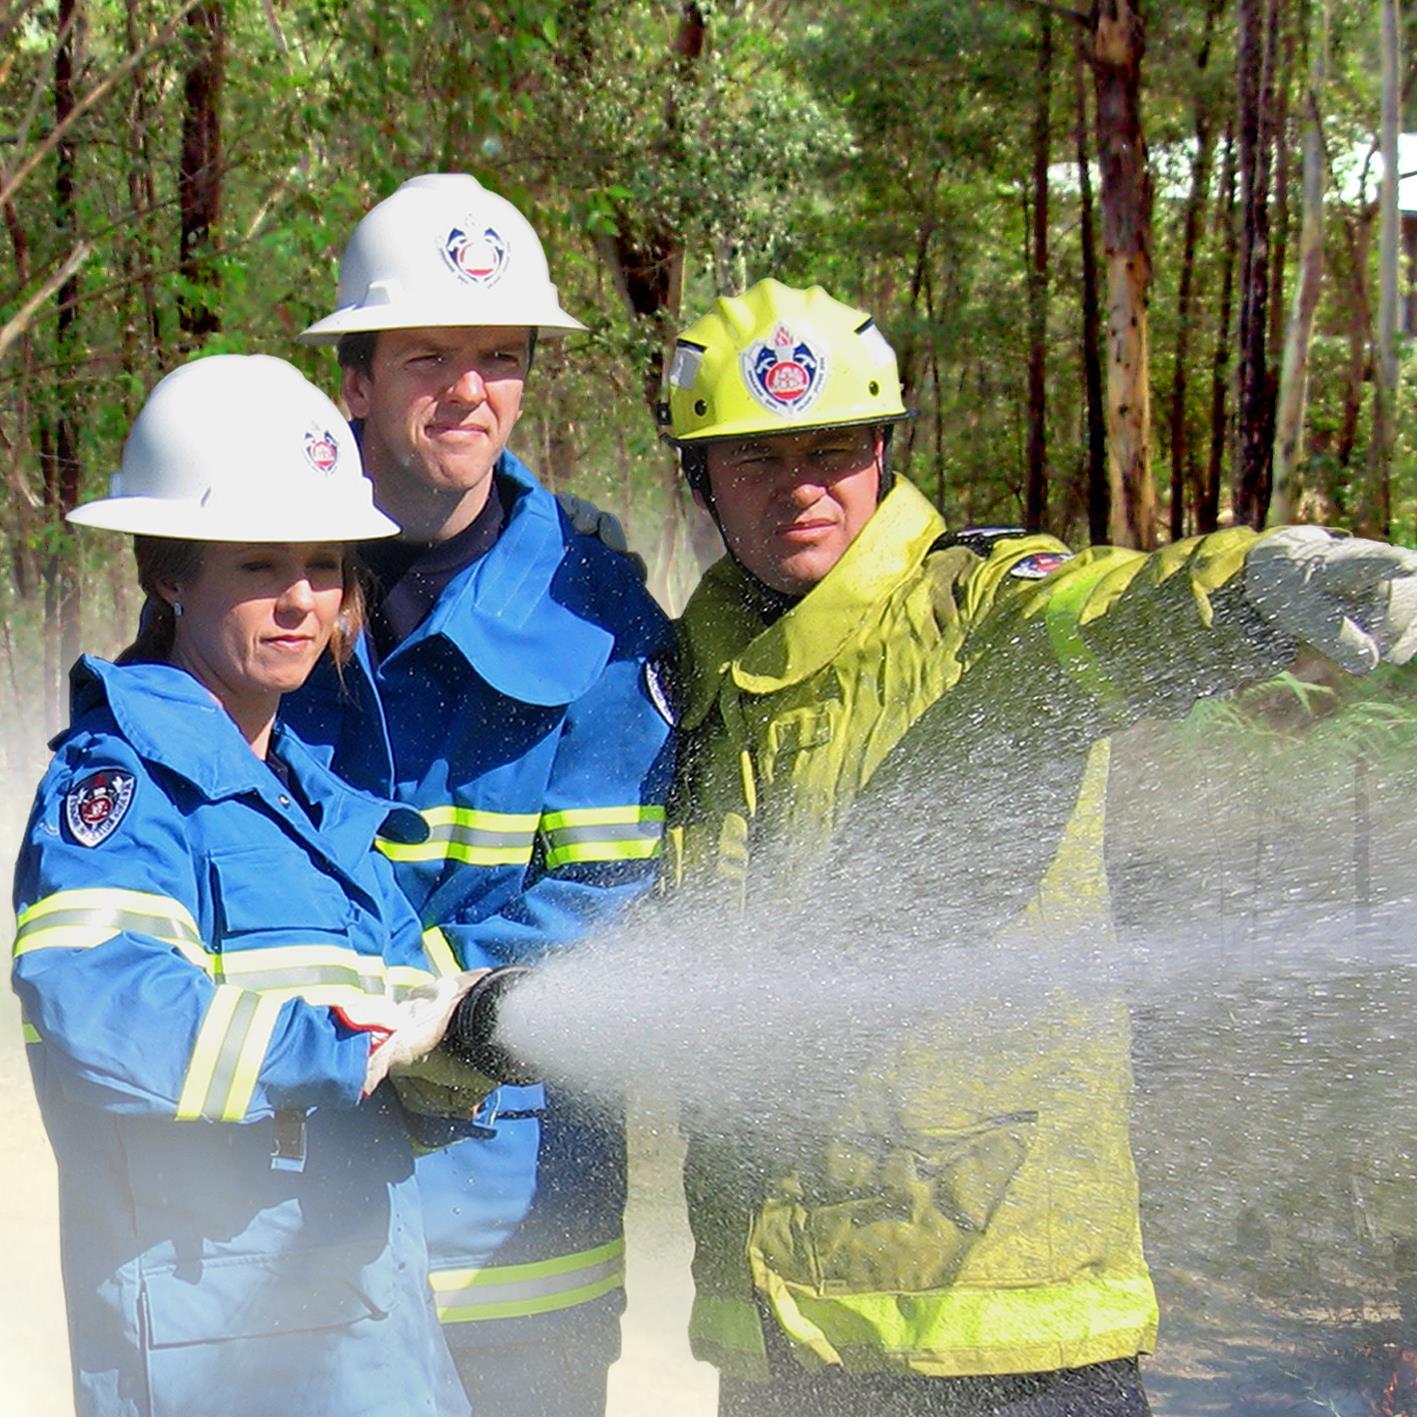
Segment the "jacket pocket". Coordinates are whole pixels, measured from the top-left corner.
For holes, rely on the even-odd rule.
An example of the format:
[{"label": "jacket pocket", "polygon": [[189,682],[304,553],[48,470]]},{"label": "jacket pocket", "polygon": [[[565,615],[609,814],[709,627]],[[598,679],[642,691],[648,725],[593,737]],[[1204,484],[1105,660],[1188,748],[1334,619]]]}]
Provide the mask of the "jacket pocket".
[{"label": "jacket pocket", "polygon": [[768,726],[766,744],[768,754],[775,757],[787,757],[808,749],[831,743],[833,736],[832,716],[829,707],[797,709],[774,718]]},{"label": "jacket pocket", "polygon": [[1027,1155],[1037,1113],[1022,1111],[985,1119],[964,1129],[914,1129],[893,1137],[840,1139],[832,1142],[815,1174],[794,1171],[772,1186],[753,1223],[749,1245],[752,1262],[786,1281],[825,1296],[873,1292],[923,1292],[948,1285],[985,1232]]},{"label": "jacket pocket", "polygon": [[288,1254],[203,1261],[146,1274],[143,1283],[149,1344],[155,1348],[337,1327],[389,1313],[397,1299],[391,1260],[386,1253],[370,1262],[368,1247],[336,1247]]},{"label": "jacket pocket", "polygon": [[265,849],[234,849],[213,852],[208,862],[217,930],[223,939],[281,933],[346,937],[356,910],[343,886],[303,858],[297,850],[278,856]]}]

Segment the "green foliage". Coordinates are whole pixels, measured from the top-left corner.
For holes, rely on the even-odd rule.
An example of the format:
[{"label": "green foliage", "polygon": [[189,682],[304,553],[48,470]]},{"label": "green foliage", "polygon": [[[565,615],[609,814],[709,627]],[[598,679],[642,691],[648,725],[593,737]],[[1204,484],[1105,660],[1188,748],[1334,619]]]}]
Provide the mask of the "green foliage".
[{"label": "green foliage", "polygon": [[[0,324],[15,318],[84,241],[63,341],[53,292],[0,361],[0,433],[9,493],[0,509],[11,586],[33,595],[51,550],[72,561],[76,541],[52,527],[40,454],[64,419],[75,435],[83,496],[100,492],[140,398],[162,372],[198,351],[267,349],[333,385],[329,354],[296,348],[293,336],[330,307],[343,240],[363,211],[413,172],[466,169],[522,205],[542,234],[564,302],[590,329],[537,369],[518,445],[555,481],[569,481],[623,511],[651,555],[677,505],[669,461],[657,440],[644,395],[669,336],[720,291],[769,275],[826,287],[870,310],[897,346],[916,418],[897,438],[897,461],[955,521],[1015,521],[1022,508],[1032,152],[1042,8],[1013,1],[865,0],[804,10],[780,0],[686,6],[666,0],[375,3],[371,0],[226,0],[220,231],[194,271],[178,271],[178,168],[191,46],[184,22],[105,92],[71,130],[72,210],[58,206],[53,77],[57,0],[30,9],[0,69],[0,179],[39,154],[4,212],[8,260],[0,268]],[[1198,114],[1220,135],[1233,108],[1233,6],[1218,6],[1206,66],[1198,64],[1210,0],[1149,7],[1143,119],[1158,173],[1151,304],[1156,468],[1168,458],[1163,401],[1173,383],[1182,227]],[[1346,177],[1330,199],[1329,268],[1314,351],[1303,514],[1343,521],[1367,475],[1364,301],[1373,305],[1371,190]],[[1074,157],[1076,25],[1052,16],[1047,437],[1053,526],[1078,542],[1087,535],[1078,190]],[[1376,117],[1375,21],[1367,7],[1331,7],[1331,84],[1323,115],[1334,161],[1370,140]],[[83,0],[75,44],[75,96],[87,94],[175,17],[179,0]],[[1220,290],[1217,150],[1197,254],[1185,432],[1203,462],[1208,452],[1210,377]],[[1393,482],[1395,532],[1417,540],[1417,466],[1406,400]],[[1284,231],[1292,260],[1305,7],[1289,7],[1295,61],[1281,77],[1289,86],[1290,209]],[[627,252],[664,277],[663,304],[649,316],[633,316],[620,288]],[[215,308],[221,329],[195,347],[180,334],[183,304]],[[103,580],[112,547],[84,538],[85,575]],[[695,12],[704,22],[702,49],[693,49]]]},{"label": "green foliage", "polygon": [[1365,677],[1335,674],[1319,682],[1289,672],[1228,697],[1200,700],[1188,716],[1170,729],[1175,743],[1199,759],[1217,751],[1263,764],[1268,780],[1308,795],[1324,785],[1349,781],[1356,761],[1381,771],[1387,780],[1417,788],[1417,665],[1381,665]]}]

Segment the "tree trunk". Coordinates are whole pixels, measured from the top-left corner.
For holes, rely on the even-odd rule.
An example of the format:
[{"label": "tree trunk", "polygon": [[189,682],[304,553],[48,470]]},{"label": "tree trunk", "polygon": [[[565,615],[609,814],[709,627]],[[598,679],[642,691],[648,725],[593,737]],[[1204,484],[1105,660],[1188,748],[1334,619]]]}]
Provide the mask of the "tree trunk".
[{"label": "tree trunk", "polygon": [[220,329],[219,271],[211,260],[219,235],[223,183],[220,110],[226,55],[223,0],[203,0],[188,15],[190,55],[185,77],[182,140],[178,182],[180,218],[180,273],[185,285],[179,305],[181,327],[188,347],[199,347],[203,340]]},{"label": "tree trunk", "polygon": [[[145,336],[154,351],[162,346],[162,332],[152,268],[153,264],[149,222],[156,203],[156,187],[149,129],[151,110],[148,100],[146,65],[134,68],[128,114],[128,175],[129,196],[135,219],[133,236],[128,245],[137,271],[141,321],[133,332],[134,345],[139,349]],[[130,54],[136,54],[143,42],[138,0],[126,0],[126,37]],[[129,362],[129,370],[139,366]]]},{"label": "tree trunk", "polygon": [[[907,407],[913,406],[915,390],[919,381],[920,341],[915,331],[918,321],[912,321],[911,331],[897,346],[898,365],[903,399]],[[932,232],[927,225],[922,225],[916,235],[915,253],[911,277],[909,307],[913,317],[918,312],[928,268]],[[910,420],[897,433],[897,440],[893,445],[905,464],[909,465],[914,451],[918,430],[918,420]],[[930,344],[934,343],[927,324],[927,337]],[[904,437],[903,449],[900,441]]]},{"label": "tree trunk", "polygon": [[[677,312],[682,294],[684,254],[682,233],[667,227],[646,230],[629,210],[619,210],[616,234],[598,238],[597,245],[614,273],[620,292],[632,314],[647,322],[655,334],[644,370],[642,386],[646,402],[652,413],[660,400],[665,348],[671,333],[666,322]],[[684,0],[671,50],[680,75],[688,76],[703,57],[708,35],[706,13],[697,0]],[[671,146],[682,143],[677,105],[671,96],[666,105],[666,128]],[[683,154],[670,151],[669,160],[679,162]]]},{"label": "tree trunk", "polygon": [[1151,428],[1147,305],[1151,275],[1151,230],[1152,184],[1140,118],[1140,68],[1146,42],[1139,4],[1129,0],[1094,0],[1091,15],[1093,67],[1098,109],[1098,145],[1101,171],[1104,255],[1107,269],[1108,313],[1108,359],[1107,402],[1111,512],[1108,536],[1114,544],[1149,549],[1156,545],[1156,496],[1150,463]]},{"label": "tree trunk", "polygon": [[[1187,408],[1189,346],[1194,315],[1194,271],[1201,219],[1209,190],[1214,142],[1212,117],[1203,95],[1198,94],[1195,121],[1196,150],[1191,185],[1184,216],[1184,230],[1177,302],[1177,327],[1169,423],[1171,473],[1169,530],[1172,541],[1181,539],[1185,533],[1187,449]],[[1209,0],[1203,35],[1196,62],[1197,75],[1203,75],[1208,65],[1214,26],[1223,0]]]},{"label": "tree trunk", "polygon": [[1322,121],[1322,103],[1327,71],[1328,16],[1327,0],[1318,0],[1308,89],[1304,103],[1303,168],[1303,208],[1297,276],[1292,309],[1285,338],[1277,406],[1273,480],[1274,490],[1268,516],[1270,526],[1292,521],[1299,496],[1297,471],[1307,394],[1309,356],[1315,311],[1322,282],[1324,259],[1324,163]]},{"label": "tree trunk", "polygon": [[1375,205],[1344,213],[1343,225],[1348,266],[1349,298],[1343,301],[1348,357],[1345,367],[1341,411],[1331,449],[1333,463],[1345,471],[1351,466],[1365,393],[1365,385],[1370,376],[1371,314],[1368,275],[1373,221],[1377,214]]},{"label": "tree trunk", "polygon": [[[76,314],[79,280],[77,272],[62,283],[57,292],[54,413],[51,428],[41,444],[46,511],[55,531],[45,566],[46,725],[55,730],[63,721],[61,682],[63,671],[78,657],[80,642],[80,588],[73,535],[63,518],[77,504],[80,476],[75,400]],[[61,0],[58,13],[61,39],[55,51],[54,108],[56,126],[62,130],[76,104],[74,85],[79,40],[82,27],[81,0]],[[77,146],[72,132],[67,132],[56,147],[54,210],[60,249],[72,249],[77,241],[77,217],[75,205]]]},{"label": "tree trunk", "polygon": [[1203,534],[1217,530],[1222,474],[1227,438],[1228,417],[1227,408],[1231,343],[1231,320],[1237,252],[1237,234],[1235,216],[1236,159],[1233,126],[1228,126],[1225,137],[1223,165],[1217,216],[1224,238],[1221,259],[1221,292],[1211,373],[1210,449],[1206,479],[1197,501],[1197,532]]},{"label": "tree trunk", "polygon": [[[7,471],[8,515],[4,518],[8,539],[11,578],[17,597],[28,598],[41,583],[35,548],[36,513],[41,504],[24,473],[25,456],[33,450],[36,410],[43,402],[35,372],[35,336],[28,325],[19,337],[18,376],[15,381],[13,398],[16,433],[8,442],[9,466]],[[17,288],[27,288],[30,278],[30,234],[12,201],[3,205],[3,215],[11,243]]]},{"label": "tree trunk", "polygon": [[1102,374],[1099,295],[1094,214],[1089,156],[1091,148],[1087,106],[1087,89],[1082,35],[1078,36],[1075,69],[1076,105],[1075,139],[1079,182],[1079,233],[1082,285],[1082,349],[1085,385],[1087,436],[1087,499],[1090,541],[1095,545],[1107,542],[1111,503],[1108,473]]},{"label": "tree trunk", "polygon": [[[1287,0],[1276,0],[1272,11],[1274,26],[1266,55],[1269,72],[1267,108],[1273,117],[1272,136],[1274,183],[1271,217],[1271,284],[1269,302],[1268,351],[1282,350],[1285,330],[1285,284],[1290,212],[1290,145],[1288,135],[1291,85],[1295,67],[1295,26]],[[1283,50],[1282,64],[1275,60],[1281,37]],[[1273,395],[1277,403],[1277,383]]]},{"label": "tree trunk", "polygon": [[1397,345],[1399,296],[1398,281],[1399,214],[1397,201],[1401,55],[1399,0],[1381,0],[1382,134],[1383,173],[1380,194],[1379,302],[1374,367],[1373,433],[1369,449],[1368,474],[1353,520],[1356,531],[1387,538],[1391,517],[1391,469],[1395,440],[1395,402],[1398,376]]},{"label": "tree trunk", "polygon": [[1049,12],[1041,10],[1033,152],[1032,258],[1029,285],[1030,345],[1028,368],[1028,421],[1025,523],[1028,530],[1036,532],[1046,529],[1048,482],[1046,436],[1046,352],[1048,309],[1048,169],[1050,150],[1050,93],[1052,78],[1052,30]]},{"label": "tree trunk", "polygon": [[1271,434],[1266,341],[1269,288],[1269,190],[1271,163],[1271,124],[1266,109],[1265,25],[1260,0],[1239,0],[1237,74],[1239,94],[1239,159],[1241,198],[1241,286],[1239,332],[1240,361],[1237,376],[1237,466],[1235,476],[1235,515],[1238,522],[1261,528],[1269,493]]}]

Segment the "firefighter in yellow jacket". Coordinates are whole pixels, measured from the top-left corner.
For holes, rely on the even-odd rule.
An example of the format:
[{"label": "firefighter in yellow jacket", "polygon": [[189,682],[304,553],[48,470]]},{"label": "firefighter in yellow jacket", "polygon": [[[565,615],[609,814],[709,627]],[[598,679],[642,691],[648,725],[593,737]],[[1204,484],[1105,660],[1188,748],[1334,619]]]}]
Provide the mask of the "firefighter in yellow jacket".
[{"label": "firefighter in yellow jacket", "polygon": [[[886,468],[892,426],[906,418],[893,350],[869,317],[826,294],[765,281],[716,305],[679,338],[668,375],[663,417],[695,496],[718,523],[728,554],[707,572],[683,614],[679,709],[683,745],[673,813],[680,881],[751,910],[772,909],[794,873],[824,855],[848,810],[867,812],[889,778],[888,824],[900,803],[922,797],[950,842],[950,890],[1005,903],[998,922],[1031,897],[1034,916],[1103,929],[1100,812],[1107,733],[1146,712],[1183,711],[1193,699],[1279,670],[1306,641],[1356,672],[1417,649],[1417,554],[1304,526],[1259,536],[1239,527],[1144,554],[1101,546],[1075,556],[1055,538],[1011,532],[949,533],[930,503]],[[1157,1305],[1143,1257],[1127,1126],[1131,1084],[1126,1017],[1117,1005],[1050,995],[1048,1010],[983,1036],[910,1038],[845,1103],[839,1131],[812,1159],[735,1156],[722,1143],[692,1139],[685,1180],[695,1241],[694,1353],[719,1367],[722,1417],[1007,1413],[1014,1417],[1129,1417],[1149,1411],[1136,1364],[1156,1336]],[[1037,787],[1027,841],[1001,844],[970,812],[978,791]]]}]

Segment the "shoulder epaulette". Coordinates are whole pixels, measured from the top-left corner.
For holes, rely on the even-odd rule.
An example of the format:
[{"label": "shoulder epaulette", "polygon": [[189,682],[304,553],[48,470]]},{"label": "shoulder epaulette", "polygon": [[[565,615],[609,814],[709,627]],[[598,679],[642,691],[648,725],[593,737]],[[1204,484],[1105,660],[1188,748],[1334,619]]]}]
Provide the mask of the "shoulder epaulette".
[{"label": "shoulder epaulette", "polygon": [[959,546],[987,559],[999,541],[1028,535],[1026,529],[1020,526],[996,526],[967,527],[947,532],[938,538],[929,549],[933,552]]}]

